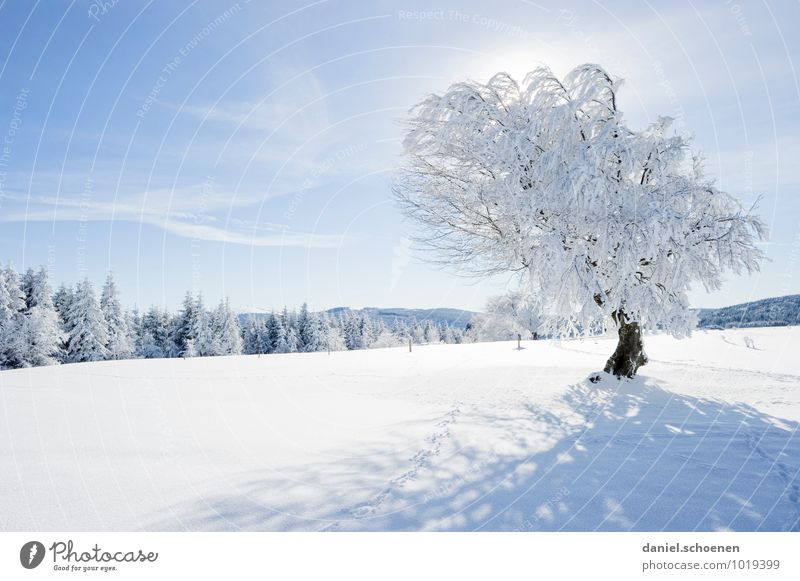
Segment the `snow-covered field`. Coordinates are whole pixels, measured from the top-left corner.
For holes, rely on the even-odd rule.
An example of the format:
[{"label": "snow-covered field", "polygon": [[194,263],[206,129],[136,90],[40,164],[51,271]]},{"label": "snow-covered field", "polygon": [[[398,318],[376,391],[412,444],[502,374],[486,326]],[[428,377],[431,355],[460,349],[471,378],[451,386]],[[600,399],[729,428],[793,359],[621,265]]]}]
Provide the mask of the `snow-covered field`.
[{"label": "snow-covered field", "polygon": [[[800,392],[799,327],[700,332],[684,342],[657,335],[645,338],[650,361],[635,381],[586,381],[614,349],[614,339],[555,342],[499,343],[433,346],[352,352],[89,363],[0,372],[0,530],[798,530],[800,526]],[[755,349],[745,347],[745,337],[753,338]]]}]

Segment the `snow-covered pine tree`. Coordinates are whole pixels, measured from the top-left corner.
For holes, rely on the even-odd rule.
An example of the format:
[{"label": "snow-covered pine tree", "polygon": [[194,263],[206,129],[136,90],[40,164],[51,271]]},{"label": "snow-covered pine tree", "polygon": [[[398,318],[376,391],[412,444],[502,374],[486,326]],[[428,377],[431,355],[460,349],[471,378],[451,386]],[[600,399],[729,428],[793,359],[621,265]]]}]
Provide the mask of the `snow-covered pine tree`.
[{"label": "snow-covered pine tree", "polygon": [[15,361],[16,357],[14,353],[15,349],[14,342],[17,337],[19,320],[18,315],[12,306],[12,292],[7,285],[5,272],[0,267],[0,369],[15,366]]},{"label": "snow-covered pine tree", "polygon": [[61,363],[67,362],[67,343],[69,335],[68,317],[68,313],[72,303],[74,295],[74,290],[72,286],[67,286],[62,283],[54,294],[53,297],[54,308],[58,314],[60,327],[63,339],[61,345]]},{"label": "snow-covered pine tree", "polygon": [[393,331],[399,338],[403,339],[404,344],[405,342],[406,344],[411,336],[411,332],[407,323],[407,322],[396,317],[393,323]]},{"label": "snow-covered pine tree", "polygon": [[231,309],[229,299],[221,300],[215,312],[213,319],[214,334],[220,346],[220,354],[229,355],[237,355],[242,353],[242,336],[237,314]]},{"label": "snow-covered pine tree", "polygon": [[142,336],[140,357],[149,358],[160,358],[169,356],[170,339],[169,318],[168,314],[161,311],[157,306],[153,306],[142,316],[142,327],[141,334]]},{"label": "snow-covered pine tree", "polygon": [[3,270],[2,283],[3,289],[0,303],[0,365],[9,368],[23,367],[26,361],[24,345],[22,338],[22,329],[24,321],[24,312],[27,306],[18,274],[11,263]]},{"label": "snow-covered pine tree", "polygon": [[446,324],[442,325],[440,334],[444,343],[448,344],[452,344],[457,342],[453,329],[450,325]]},{"label": "snow-covered pine tree", "polygon": [[273,353],[289,353],[289,348],[286,335],[287,331],[283,322],[284,317],[280,316],[276,316],[274,313],[270,315],[268,322],[269,338]]},{"label": "snow-covered pine tree", "polygon": [[271,353],[275,352],[278,338],[280,333],[278,327],[278,321],[273,311],[266,319],[265,324],[267,347],[266,353]]},{"label": "snow-covered pine tree", "polygon": [[74,362],[96,361],[108,358],[109,353],[106,347],[108,340],[105,321],[91,284],[87,278],[77,284],[70,309],[67,315],[67,320],[69,329],[67,343],[67,361]]},{"label": "snow-covered pine tree", "polygon": [[2,270],[2,264],[0,264],[0,369],[7,367],[6,358],[6,341],[7,337],[13,329],[13,322],[14,320],[13,313],[10,308],[10,296],[6,284],[4,272]]},{"label": "snow-covered pine tree", "polygon": [[220,338],[215,327],[216,323],[214,316],[205,309],[202,294],[198,294],[198,298],[195,302],[194,311],[195,315],[191,332],[191,335],[194,339],[194,351],[196,356],[215,356],[225,354]]},{"label": "snow-covered pine tree", "polygon": [[131,357],[133,349],[130,339],[130,332],[125,314],[120,304],[118,291],[112,273],[109,271],[101,294],[100,305],[106,325],[107,342],[106,346],[110,359],[122,359]]},{"label": "snow-covered pine tree", "polygon": [[260,318],[258,323],[257,346],[257,352],[261,354],[267,354],[272,352],[272,347],[269,329],[268,326],[268,319]]},{"label": "snow-covered pine tree", "polygon": [[132,310],[125,313],[126,320],[128,328],[128,339],[132,349],[131,357],[140,357],[139,353],[141,352],[143,335],[142,334],[142,318],[137,306],[135,306]]},{"label": "snow-covered pine tree", "polygon": [[358,314],[348,310],[342,314],[342,329],[347,349],[352,350],[362,349],[365,347],[361,323],[361,319]]},{"label": "snow-covered pine tree", "polygon": [[380,325],[378,333],[374,340],[370,344],[369,348],[373,349],[394,347],[405,344],[404,343],[403,339],[394,333],[384,325]]},{"label": "snow-covered pine tree", "polygon": [[20,285],[26,306],[25,307],[26,310],[30,308],[33,294],[33,289],[35,282],[36,274],[33,268],[29,267],[22,276],[20,280]]},{"label": "snow-covered pine tree", "polygon": [[172,343],[170,351],[171,355],[179,357],[193,356],[195,348],[194,344],[192,347],[192,355],[188,355],[187,350],[187,341],[196,339],[193,334],[197,319],[196,303],[190,292],[187,291],[183,301],[181,312],[173,318],[171,326],[171,335]]},{"label": "snow-covered pine tree", "polygon": [[286,333],[286,348],[288,353],[295,353],[299,351],[300,347],[300,339],[295,326],[292,325],[287,328]]},{"label": "snow-covered pine tree", "polygon": [[362,340],[362,348],[370,348],[380,332],[382,323],[381,321],[376,321],[369,315],[367,311],[362,311],[360,318],[360,325]]},{"label": "snow-covered pine tree", "polygon": [[415,321],[415,322],[411,328],[411,338],[413,343],[418,344],[422,344],[426,343],[425,333],[423,325]]},{"label": "snow-covered pine tree", "polygon": [[163,357],[173,357],[177,356],[175,352],[175,345],[172,336],[172,328],[173,318],[165,308],[163,309],[157,309],[156,313],[158,317],[157,325],[154,328],[154,337],[164,354]]},{"label": "snow-covered pine tree", "polygon": [[62,283],[54,294],[53,297],[53,304],[63,323],[70,306],[73,296],[73,288]]},{"label": "snow-covered pine tree", "polygon": [[324,339],[321,328],[320,315],[309,311],[306,303],[303,303],[297,318],[297,323],[300,347],[300,350],[306,352],[313,352],[322,350],[327,348],[323,345]]},{"label": "snow-covered pine tree", "polygon": [[185,340],[185,345],[182,357],[189,358],[199,356],[195,347],[195,339],[190,337]]},{"label": "snow-covered pine tree", "polygon": [[305,301],[301,306],[298,314],[296,318],[296,322],[298,339],[298,351],[306,351],[306,346],[309,339],[308,335],[309,329],[309,317],[308,306]]},{"label": "snow-covered pine tree", "polygon": [[260,354],[265,353],[264,348],[264,342],[263,335],[266,333],[264,320],[252,314],[248,314],[243,327],[243,352],[246,354]]},{"label": "snow-covered pine tree", "polygon": [[347,347],[341,325],[341,319],[326,316],[323,320],[321,330],[323,341],[321,349],[331,351],[342,351],[347,349]]},{"label": "snow-covered pine tree", "polygon": [[680,338],[690,332],[694,318],[688,307],[687,290],[695,282],[712,291],[720,287],[723,271],[748,272],[758,270],[763,254],[755,242],[766,237],[766,224],[732,196],[716,188],[713,181],[703,175],[700,157],[688,159],[689,139],[670,132],[671,119],[663,118],[641,131],[629,130],[618,106],[619,83],[598,65],[579,65],[561,81],[547,68],[536,69],[520,84],[503,72],[486,83],[464,82],[453,85],[442,95],[432,95],[416,107],[404,144],[408,165],[397,175],[395,194],[405,213],[421,225],[418,241],[437,252],[442,261],[478,275],[513,271],[521,276],[521,287],[535,302],[547,333],[586,332],[598,324],[617,326],[619,343],[604,369],[618,377],[635,375],[637,368],[646,362],[641,329],[662,329]]},{"label": "snow-covered pine tree", "polygon": [[37,273],[30,268],[24,277],[25,281],[23,288],[26,293],[25,302],[27,306],[23,313],[22,322],[19,332],[19,336],[22,352],[23,365],[28,366],[52,365],[59,362],[62,355],[62,348],[64,336],[59,323],[59,318],[52,301],[52,291],[48,281],[47,271],[42,266]]},{"label": "snow-covered pine tree", "polygon": [[141,344],[137,352],[138,357],[150,359],[164,357],[164,353],[151,331],[146,329],[142,331]]},{"label": "snow-covered pine tree", "polygon": [[430,320],[426,320],[424,327],[424,337],[425,343],[432,344],[437,344],[441,342],[441,338],[438,327]]}]

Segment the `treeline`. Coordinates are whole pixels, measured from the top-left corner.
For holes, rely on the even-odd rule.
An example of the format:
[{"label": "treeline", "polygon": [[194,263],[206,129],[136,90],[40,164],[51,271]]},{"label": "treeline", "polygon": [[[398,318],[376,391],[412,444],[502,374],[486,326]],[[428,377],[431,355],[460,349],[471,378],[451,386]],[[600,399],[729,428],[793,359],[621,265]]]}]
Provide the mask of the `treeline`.
[{"label": "treeline", "polygon": [[779,326],[791,326],[800,324],[800,294],[770,298],[716,309],[700,309],[698,311],[698,328],[717,329]]},{"label": "treeline", "polygon": [[113,275],[109,274],[98,298],[91,283],[86,279],[73,286],[62,285],[53,293],[46,269],[28,269],[22,277],[9,265],[0,269],[0,369],[115,359],[182,357],[348,350],[397,346],[411,341],[418,344],[446,342],[455,343],[466,340],[465,330],[429,321],[389,324],[360,312],[348,311],[338,315],[311,312],[305,304],[298,311],[246,316],[243,326],[226,298],[213,309],[206,308],[201,294],[196,297],[187,292],[179,312],[172,314],[155,306],[144,312],[123,309]]}]

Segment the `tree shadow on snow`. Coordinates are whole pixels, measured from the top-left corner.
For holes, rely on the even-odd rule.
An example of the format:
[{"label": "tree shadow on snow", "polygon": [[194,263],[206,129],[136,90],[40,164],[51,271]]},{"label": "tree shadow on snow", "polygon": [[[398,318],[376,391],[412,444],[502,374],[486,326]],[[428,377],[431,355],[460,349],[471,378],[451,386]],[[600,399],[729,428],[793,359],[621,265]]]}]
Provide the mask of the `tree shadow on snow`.
[{"label": "tree shadow on snow", "polygon": [[[463,410],[458,417],[443,418],[420,451],[399,450],[387,445],[375,445],[348,459],[276,470],[252,471],[228,482],[225,490],[163,511],[148,530],[487,530],[550,531],[637,530],[641,531],[800,530],[800,440],[797,423],[768,416],[750,406],[675,394],[644,377],[621,382],[604,375],[599,383],[585,381],[571,387],[562,399],[567,413],[548,411],[525,403],[513,413],[474,408]],[[460,444],[459,434],[469,433],[472,425],[491,430],[491,442]],[[548,442],[543,451],[531,454],[532,442]]]}]

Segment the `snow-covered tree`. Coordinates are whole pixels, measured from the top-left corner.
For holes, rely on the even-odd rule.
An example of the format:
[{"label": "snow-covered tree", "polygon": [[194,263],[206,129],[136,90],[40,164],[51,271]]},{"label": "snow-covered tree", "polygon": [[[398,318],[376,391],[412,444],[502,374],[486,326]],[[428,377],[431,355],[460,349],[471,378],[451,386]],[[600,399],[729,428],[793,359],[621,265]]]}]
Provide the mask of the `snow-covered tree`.
[{"label": "snow-covered tree", "polygon": [[297,317],[297,324],[300,347],[300,350],[304,352],[314,352],[326,349],[322,332],[320,318],[318,314],[309,311],[306,303],[303,303]]},{"label": "snow-covered tree", "polygon": [[138,309],[135,305],[131,311],[125,313],[125,316],[128,329],[128,340],[132,350],[131,357],[139,357],[142,347],[143,332],[142,323],[142,317]]},{"label": "snow-covered tree", "polygon": [[395,347],[404,344],[404,339],[400,337],[384,326],[380,331],[377,336],[371,344],[369,348],[384,348]]},{"label": "snow-covered tree", "polygon": [[142,334],[141,344],[137,353],[139,357],[151,359],[152,358],[159,358],[164,357],[164,353],[158,342],[153,335],[151,331],[145,329]]},{"label": "snow-covered tree", "polygon": [[449,344],[458,343],[457,338],[451,326],[446,324],[442,326],[441,336],[443,342]]},{"label": "snow-covered tree", "polygon": [[170,356],[170,324],[169,315],[157,307],[153,306],[142,316],[141,345],[141,350],[138,356],[146,358],[158,358]]},{"label": "snow-covered tree", "polygon": [[243,352],[246,354],[260,354],[269,352],[266,348],[268,342],[265,340],[266,334],[266,326],[264,320],[250,313],[246,319],[242,330],[243,336]]},{"label": "snow-covered tree", "polygon": [[192,347],[193,355],[187,354],[187,341],[195,339],[194,330],[197,324],[196,320],[197,316],[196,302],[192,297],[191,293],[187,292],[184,298],[181,312],[173,319],[171,327],[171,335],[172,343],[170,351],[170,355],[180,357],[193,356],[195,347],[193,343]]},{"label": "snow-covered tree", "polygon": [[348,349],[340,325],[340,319],[331,317],[326,314],[320,320],[320,334],[322,338],[320,346],[320,350],[337,351],[342,351]]},{"label": "snow-covered tree", "polygon": [[70,306],[73,296],[73,291],[72,287],[67,286],[62,283],[53,296],[53,302],[55,308],[62,320],[65,318]]},{"label": "snow-covered tree", "polygon": [[269,330],[267,324],[268,320],[264,318],[258,319],[257,335],[256,336],[257,343],[256,352],[262,354],[267,354],[272,352],[272,347]]},{"label": "snow-covered tree", "polygon": [[107,342],[106,347],[111,359],[122,359],[130,357],[134,351],[130,339],[130,331],[127,318],[120,304],[118,291],[112,273],[109,271],[101,294],[100,305],[106,325]]},{"label": "snow-covered tree", "polygon": [[415,322],[410,331],[410,335],[413,343],[418,344],[422,344],[426,343],[424,328],[422,324]]},{"label": "snow-covered tree", "polygon": [[237,314],[232,310],[228,299],[226,298],[220,302],[214,314],[213,321],[213,332],[216,340],[219,346],[219,354],[230,355],[242,354],[242,336]]},{"label": "snow-covered tree", "polygon": [[640,132],[628,128],[618,105],[619,84],[597,65],[581,65],[559,81],[547,67],[532,71],[521,84],[502,72],[485,84],[467,81],[453,85],[442,95],[431,95],[416,108],[404,144],[408,164],[398,175],[394,193],[405,212],[422,226],[418,240],[437,253],[438,259],[475,274],[517,272],[543,320],[545,332],[586,331],[599,323],[617,326],[620,343],[604,369],[618,376],[633,376],[646,359],[640,330],[661,328],[680,338],[690,332],[694,319],[688,308],[687,291],[694,282],[712,291],[720,287],[723,271],[748,272],[757,270],[764,253],[755,244],[767,235],[764,223],[732,196],[716,188],[712,180],[704,176],[700,158],[689,158],[689,139],[670,131],[670,119],[662,118]]},{"label": "snow-covered tree", "polygon": [[361,313],[350,311],[346,311],[342,316],[341,322],[344,339],[348,350],[364,349],[368,346],[367,339],[364,332],[364,319]]},{"label": "snow-covered tree", "polygon": [[300,339],[296,329],[293,325],[286,328],[286,352],[291,353],[297,353],[300,349]]},{"label": "snow-covered tree", "polygon": [[21,313],[17,310],[19,305],[15,305],[12,297],[16,294],[19,296],[17,291],[10,287],[4,270],[0,270],[0,368],[17,366],[19,350],[17,344],[19,327],[21,319]]},{"label": "snow-covered tree", "polygon": [[67,345],[67,360],[71,362],[79,362],[103,360],[109,357],[109,352],[107,348],[108,338],[105,319],[98,303],[92,286],[87,278],[77,285],[67,317],[68,327],[69,327]]},{"label": "snow-covered tree", "polygon": [[289,353],[289,347],[286,338],[286,329],[283,323],[283,318],[272,313],[269,318],[267,324],[267,328],[269,336],[269,340],[271,348],[270,352],[277,353]]},{"label": "snow-covered tree", "polygon": [[60,329],[62,331],[61,358],[61,362],[67,362],[67,343],[69,335],[69,330],[68,315],[74,296],[74,290],[72,286],[67,286],[62,283],[54,294],[53,299],[54,308],[58,314]]},{"label": "snow-covered tree", "polygon": [[431,320],[426,320],[424,328],[424,337],[425,343],[432,344],[436,344],[441,342],[441,338],[439,330],[435,324]]},{"label": "snow-covered tree", "polygon": [[4,271],[0,270],[0,369],[7,367],[7,355],[6,351],[8,347],[7,342],[8,338],[12,335],[14,327],[14,314],[10,307],[10,296],[6,284]]},{"label": "snow-covered tree", "polygon": [[490,341],[516,339],[520,336],[526,339],[532,338],[534,334],[538,332],[540,323],[535,304],[532,303],[528,294],[516,291],[500,296],[491,298],[488,302],[484,311],[475,317],[472,323],[472,331],[476,340],[483,341]]},{"label": "snow-covered tree", "polygon": [[29,309],[32,305],[31,303],[34,292],[34,288],[36,276],[36,273],[32,267],[29,267],[21,278],[20,285],[26,305],[26,309]]},{"label": "snow-covered tree", "polygon": [[199,356],[195,347],[195,339],[188,337],[185,341],[182,357],[186,358],[189,357],[194,357]]},{"label": "snow-covered tree", "polygon": [[311,330],[310,327],[308,304],[304,302],[301,306],[299,313],[296,318],[297,331],[299,342],[299,351],[306,351],[306,346],[312,338],[309,335]]},{"label": "snow-covered tree", "polygon": [[195,302],[193,324],[190,335],[194,338],[193,343],[194,354],[198,356],[215,356],[224,354],[220,339],[215,328],[215,321],[214,316],[207,311],[204,305],[202,294],[199,294]]},{"label": "snow-covered tree", "polygon": [[52,299],[52,291],[48,281],[47,271],[42,267],[36,273],[30,268],[26,274],[23,288],[26,295],[25,302],[27,306],[23,313],[21,328],[18,330],[23,362],[24,366],[33,366],[50,365],[58,362],[61,357],[64,337]]},{"label": "snow-covered tree", "polygon": [[13,265],[9,264],[2,272],[0,278],[0,366],[12,368],[26,365],[25,348],[21,332],[24,321],[24,312],[27,307],[24,293],[22,289],[20,279]]}]

